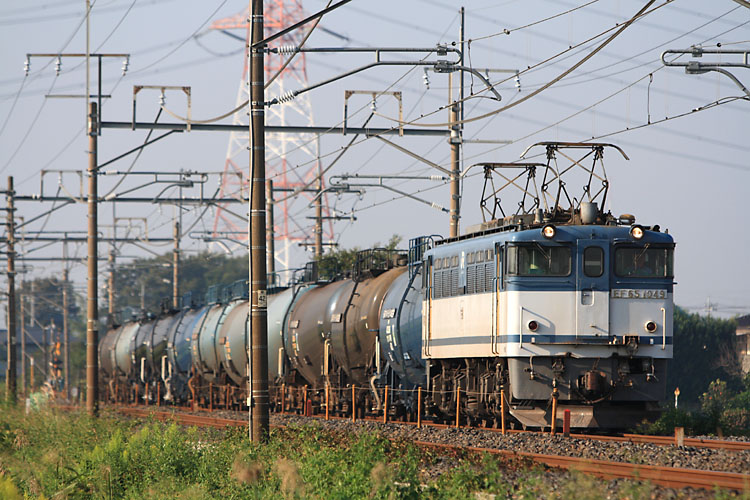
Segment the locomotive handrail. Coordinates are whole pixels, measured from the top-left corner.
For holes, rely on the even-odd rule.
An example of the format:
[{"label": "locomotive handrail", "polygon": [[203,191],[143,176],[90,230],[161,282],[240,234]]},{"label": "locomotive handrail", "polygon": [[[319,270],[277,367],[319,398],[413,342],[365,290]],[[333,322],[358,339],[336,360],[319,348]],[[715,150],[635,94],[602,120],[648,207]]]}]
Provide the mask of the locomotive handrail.
[{"label": "locomotive handrail", "polygon": [[492,301],[491,314],[491,350],[492,354],[498,354],[497,345],[497,336],[498,332],[497,323],[498,312],[497,310],[498,290],[497,292],[498,284],[497,285],[498,278],[494,276],[492,281],[493,285],[491,300]]}]

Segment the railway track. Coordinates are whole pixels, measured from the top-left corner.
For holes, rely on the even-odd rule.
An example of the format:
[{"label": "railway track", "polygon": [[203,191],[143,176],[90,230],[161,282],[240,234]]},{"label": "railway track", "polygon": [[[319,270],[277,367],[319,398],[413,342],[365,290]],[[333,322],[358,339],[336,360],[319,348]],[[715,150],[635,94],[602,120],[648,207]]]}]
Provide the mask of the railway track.
[{"label": "railway track", "polygon": [[475,447],[467,447],[445,444],[440,444],[425,442],[416,442],[417,445],[428,448],[456,451],[465,451],[503,456],[507,458],[526,459],[552,467],[563,468],[597,476],[606,479],[613,479],[618,478],[642,481],[649,481],[655,484],[671,488],[679,489],[687,487],[709,489],[719,488],[738,491],[750,491],[750,475],[744,474],[636,464],[554,455],[550,455]]},{"label": "railway track", "polygon": [[[615,436],[571,433],[569,437],[577,439],[592,440],[606,442],[649,444],[660,446],[672,446],[676,445],[676,438],[669,436],[660,436],[633,434],[613,435]],[[691,447],[717,449],[733,451],[750,451],[750,441],[738,441],[704,438],[684,437],[683,445]],[[134,416],[143,416],[151,411],[147,407],[129,406],[114,406],[122,413],[130,413]],[[216,418],[217,422],[224,422],[224,425],[217,423],[217,427],[243,425],[247,424],[242,420],[227,418]],[[454,425],[423,421],[420,425],[438,428],[452,428]],[[509,434],[544,434],[537,431],[505,430]],[[80,407],[68,405],[55,405],[58,409],[74,410]],[[368,417],[357,419],[369,422],[381,422],[382,418],[374,418]],[[483,431],[500,433],[500,429],[482,427]],[[329,419],[350,420],[350,417],[329,416]],[[416,425],[416,422],[394,422],[403,425]],[[324,418],[321,414],[305,418]],[[181,410],[191,411],[188,406]],[[191,415],[186,412],[182,415]],[[160,412],[170,414],[170,412]]]},{"label": "railway track", "polygon": [[[718,488],[735,491],[750,492],[750,474],[649,465],[566,456],[535,453],[420,441],[413,442],[420,447],[450,452],[486,453],[505,458],[526,460],[552,467],[578,471],[605,479],[613,479],[618,478],[650,482],[665,487],[679,489],[688,487],[708,490]],[[142,418],[151,418],[161,421],[171,421],[184,425],[188,425],[219,428],[234,427],[243,427],[248,424],[243,420],[171,411],[154,411],[149,409],[133,407],[118,407],[114,410],[126,415]],[[667,437],[628,435],[615,437],[580,435],[581,438],[612,441],[628,443],[674,444],[674,439]],[[746,450],[750,448],[747,443],[694,438],[689,441],[686,437],[685,445],[694,446],[724,447],[730,450]]]}]

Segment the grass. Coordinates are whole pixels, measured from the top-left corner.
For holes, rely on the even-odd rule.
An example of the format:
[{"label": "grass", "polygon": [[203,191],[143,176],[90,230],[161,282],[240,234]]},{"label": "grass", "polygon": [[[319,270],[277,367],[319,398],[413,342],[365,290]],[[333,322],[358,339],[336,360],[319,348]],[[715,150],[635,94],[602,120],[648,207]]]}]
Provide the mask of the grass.
[{"label": "grass", "polygon": [[375,433],[334,434],[315,424],[274,430],[264,445],[250,444],[243,429],[221,431],[179,427],[173,424],[124,420],[106,413],[98,419],[91,419],[85,415],[45,411],[25,415],[21,409],[5,407],[0,414],[0,498],[89,499],[278,499],[416,499],[585,498],[651,498],[654,489],[645,483],[618,482],[613,493],[608,483],[575,473],[556,473],[519,464],[509,467],[491,455],[449,457],[420,449],[407,442],[393,442]]}]

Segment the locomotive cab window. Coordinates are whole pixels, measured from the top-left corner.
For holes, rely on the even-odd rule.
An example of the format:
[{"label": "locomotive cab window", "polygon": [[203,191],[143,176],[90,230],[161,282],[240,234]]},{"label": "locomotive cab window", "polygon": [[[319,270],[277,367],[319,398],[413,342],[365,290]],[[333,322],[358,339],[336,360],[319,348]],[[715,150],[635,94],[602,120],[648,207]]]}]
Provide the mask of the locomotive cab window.
[{"label": "locomotive cab window", "polygon": [[583,268],[584,274],[588,277],[601,277],[604,271],[604,250],[600,247],[589,247],[584,250],[583,261]]},{"label": "locomotive cab window", "polygon": [[648,245],[644,247],[625,247],[617,248],[615,252],[615,275],[622,277],[663,278],[669,278],[673,277],[673,248],[667,247],[649,247]]},{"label": "locomotive cab window", "polygon": [[520,244],[508,247],[507,260],[507,271],[508,275],[525,276],[569,276],[571,269],[571,248],[564,246],[549,246],[538,244]]}]

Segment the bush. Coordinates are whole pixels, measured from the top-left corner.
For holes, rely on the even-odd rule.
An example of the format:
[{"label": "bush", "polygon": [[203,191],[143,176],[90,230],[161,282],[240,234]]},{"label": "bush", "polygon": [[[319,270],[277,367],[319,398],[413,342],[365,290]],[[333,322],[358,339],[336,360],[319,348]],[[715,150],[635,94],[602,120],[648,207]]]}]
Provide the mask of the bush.
[{"label": "bush", "polygon": [[700,396],[700,410],[691,412],[683,409],[668,408],[657,421],[651,424],[646,422],[637,428],[637,432],[649,434],[672,435],[675,427],[683,427],[688,434],[699,435],[719,434],[720,430],[723,434],[744,435],[750,435],[750,374],[743,382],[746,390],[736,393],[729,389],[726,382],[720,379],[716,379],[709,384],[708,390]]}]

